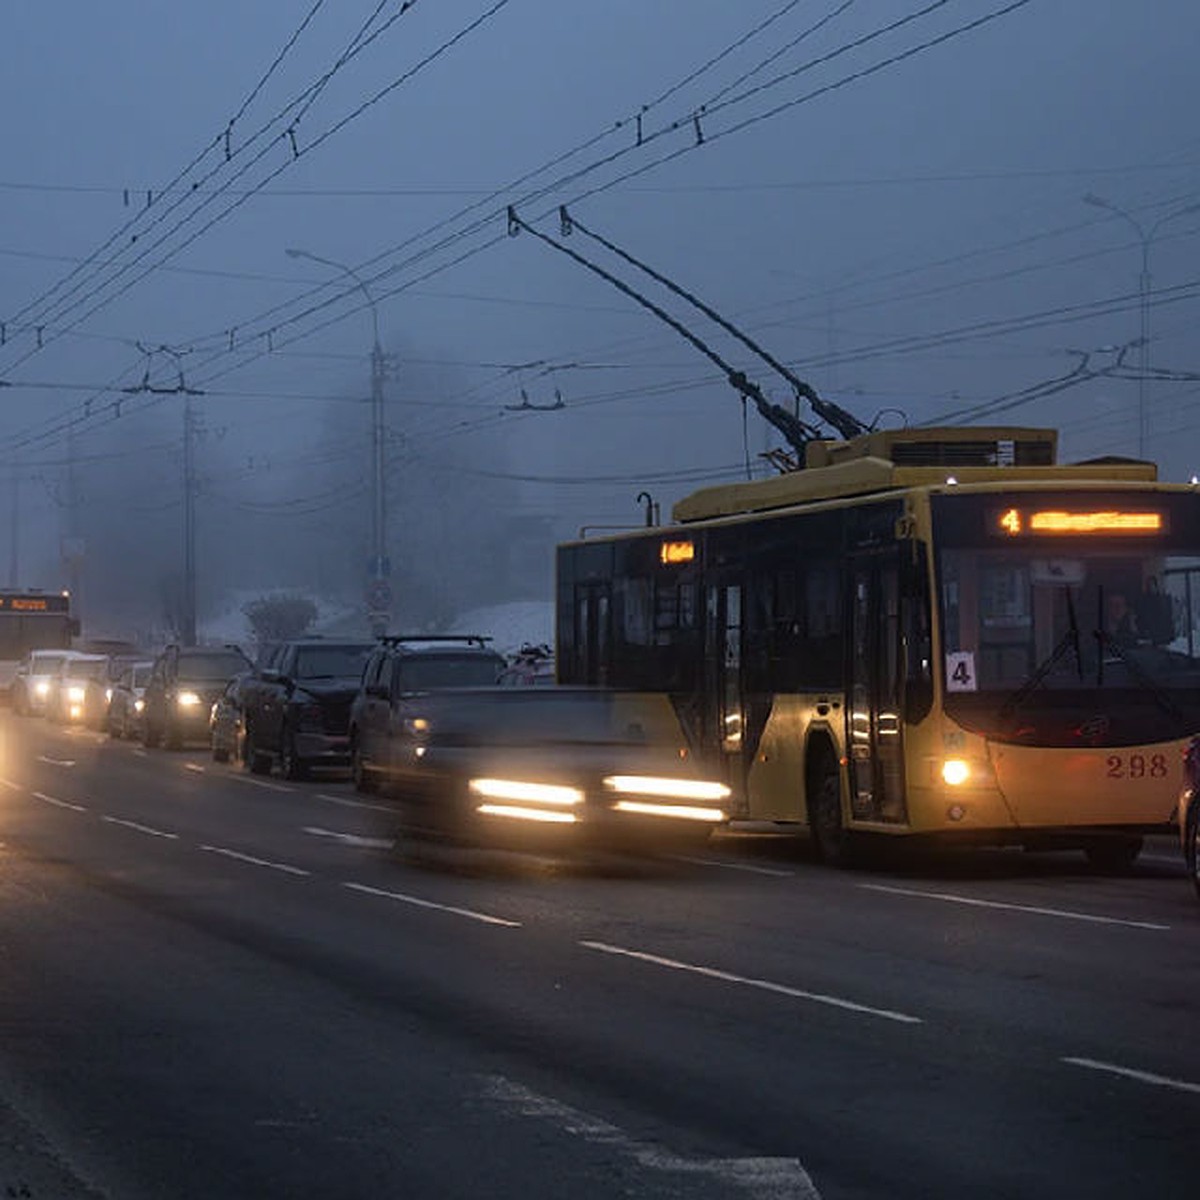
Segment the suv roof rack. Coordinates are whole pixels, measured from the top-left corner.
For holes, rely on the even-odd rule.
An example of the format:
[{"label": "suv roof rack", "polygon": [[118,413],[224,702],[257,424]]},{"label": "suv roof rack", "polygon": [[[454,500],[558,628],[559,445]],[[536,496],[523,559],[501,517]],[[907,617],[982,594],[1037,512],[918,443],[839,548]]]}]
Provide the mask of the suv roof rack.
[{"label": "suv roof rack", "polygon": [[407,642],[467,642],[483,646],[492,641],[493,637],[475,634],[412,634],[408,635],[383,635],[378,638],[379,642],[385,645],[395,645]]}]

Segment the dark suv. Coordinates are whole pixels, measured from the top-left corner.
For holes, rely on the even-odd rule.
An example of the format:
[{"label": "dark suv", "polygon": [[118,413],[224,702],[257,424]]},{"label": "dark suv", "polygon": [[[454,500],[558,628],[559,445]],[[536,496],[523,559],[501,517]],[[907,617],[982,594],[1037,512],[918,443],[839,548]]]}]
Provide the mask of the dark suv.
[{"label": "dark suv", "polygon": [[404,742],[403,736],[409,698],[416,694],[450,688],[464,688],[494,685],[507,664],[504,658],[488,644],[491,639],[475,635],[384,637],[369,657],[363,673],[361,687],[351,707],[350,724],[351,765],[356,789],[365,793],[395,772],[392,756]]},{"label": "dark suv", "polygon": [[312,766],[345,766],[350,762],[349,737],[350,706],[360,687],[364,666],[375,644],[369,641],[328,641],[310,638],[284,642],[273,648],[263,666],[241,689],[245,728],[244,759],[252,773],[268,773],[276,761],[287,779],[305,778]]},{"label": "dark suv", "polygon": [[208,742],[211,707],[232,676],[252,668],[249,660],[237,646],[201,647],[170,645],[156,658],[143,695],[142,742],[147,748],[163,743],[168,748],[178,748],[187,740]]}]

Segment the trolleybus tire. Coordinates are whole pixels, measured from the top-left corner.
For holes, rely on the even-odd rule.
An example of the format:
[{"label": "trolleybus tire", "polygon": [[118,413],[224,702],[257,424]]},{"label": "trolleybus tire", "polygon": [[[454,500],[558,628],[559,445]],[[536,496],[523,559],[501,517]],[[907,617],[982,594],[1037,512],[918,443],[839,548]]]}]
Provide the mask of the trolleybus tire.
[{"label": "trolleybus tire", "polygon": [[212,759],[216,762],[221,763],[227,763],[230,759],[230,753],[227,749],[213,746],[211,752]]},{"label": "trolleybus tire", "polygon": [[828,757],[809,802],[809,825],[818,858],[829,866],[846,869],[856,864],[859,856],[856,836],[844,828],[841,804],[841,782],[836,760]]},{"label": "trolleybus tire", "polygon": [[1089,863],[1095,870],[1107,874],[1123,874],[1129,871],[1143,848],[1144,840],[1141,836],[1133,835],[1100,835],[1085,842],[1084,851]]}]

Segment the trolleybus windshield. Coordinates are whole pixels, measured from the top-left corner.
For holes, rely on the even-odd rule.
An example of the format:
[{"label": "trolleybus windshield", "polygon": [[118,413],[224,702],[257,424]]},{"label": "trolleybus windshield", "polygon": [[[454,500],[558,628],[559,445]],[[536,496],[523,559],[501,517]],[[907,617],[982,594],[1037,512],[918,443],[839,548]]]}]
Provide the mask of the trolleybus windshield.
[{"label": "trolleybus windshield", "polygon": [[1200,725],[1200,496],[1146,492],[1023,495],[1018,498],[972,495],[934,498],[945,711],[967,727],[1001,738],[1044,744],[1064,744],[1078,737],[1080,722],[1093,722],[1105,741],[1139,742],[1184,736]]}]

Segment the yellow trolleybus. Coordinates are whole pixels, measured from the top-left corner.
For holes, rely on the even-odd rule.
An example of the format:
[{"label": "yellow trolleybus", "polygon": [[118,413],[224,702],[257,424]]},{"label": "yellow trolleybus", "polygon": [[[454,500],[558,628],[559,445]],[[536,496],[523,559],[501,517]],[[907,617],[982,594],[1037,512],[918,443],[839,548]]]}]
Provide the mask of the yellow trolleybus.
[{"label": "yellow trolleybus", "polygon": [[1119,458],[1056,466],[1056,433],[1048,429],[978,428],[880,431],[847,441],[810,443],[805,468],[765,480],[704,489],[674,505],[672,524],[562,545],[557,557],[557,666],[561,681],[668,692],[692,747],[734,789],[734,818],[807,824],[822,857],[841,864],[874,835],[1081,848],[1098,867],[1116,870],[1133,863],[1146,832],[1170,830],[1186,741],[1200,730],[1200,487],[1158,482],[1153,465]]}]

